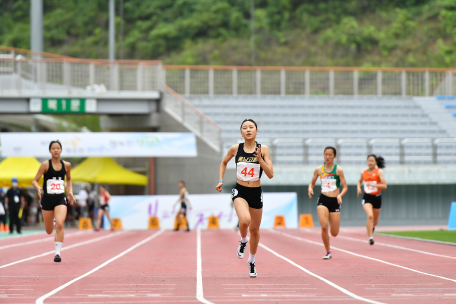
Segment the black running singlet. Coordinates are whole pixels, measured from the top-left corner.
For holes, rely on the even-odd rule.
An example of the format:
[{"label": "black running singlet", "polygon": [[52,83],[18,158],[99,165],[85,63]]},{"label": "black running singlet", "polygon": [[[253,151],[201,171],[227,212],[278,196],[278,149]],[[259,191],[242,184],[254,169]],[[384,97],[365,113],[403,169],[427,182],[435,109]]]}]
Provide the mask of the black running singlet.
[{"label": "black running singlet", "polygon": [[[240,143],[238,149],[235,159],[237,172],[237,178],[244,181],[257,181],[262,176],[263,170],[256,156],[252,153],[248,153],[244,151],[244,143]],[[256,143],[256,147],[261,147],[261,144]]]},{"label": "black running singlet", "polygon": [[[49,169],[44,175],[43,189],[45,194],[57,194],[64,193],[64,184],[66,172],[65,166],[63,161],[61,159],[60,161],[62,165],[62,169],[60,171],[56,171],[53,167],[52,164],[52,160],[49,160]],[[50,187],[49,189],[47,188]]]}]

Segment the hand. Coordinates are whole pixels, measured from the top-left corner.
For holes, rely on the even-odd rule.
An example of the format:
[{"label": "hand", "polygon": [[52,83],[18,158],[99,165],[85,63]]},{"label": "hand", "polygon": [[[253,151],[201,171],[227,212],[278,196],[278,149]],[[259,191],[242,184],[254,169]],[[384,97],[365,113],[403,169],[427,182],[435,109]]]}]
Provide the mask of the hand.
[{"label": "hand", "polygon": [[313,188],[309,187],[308,190],[309,199],[311,199],[314,194]]},{"label": "hand", "polygon": [[338,194],[337,199],[339,205],[342,204],[342,197],[343,196],[339,195]]},{"label": "hand", "polygon": [[73,194],[73,193],[68,193],[67,196],[68,201],[71,207],[76,201],[74,197]]},{"label": "hand", "polygon": [[215,189],[219,192],[223,191],[222,190],[223,182],[219,182]]},{"label": "hand", "polygon": [[42,197],[42,191],[43,191],[42,187],[40,187],[36,190],[38,190],[38,194],[40,201]]},{"label": "hand", "polygon": [[261,158],[262,161],[261,150],[261,145],[260,145],[256,147],[254,154],[255,157],[257,157],[257,159],[259,162]]},{"label": "hand", "polygon": [[358,185],[357,190],[357,196],[359,199],[359,196],[361,193],[362,192],[360,187]]}]

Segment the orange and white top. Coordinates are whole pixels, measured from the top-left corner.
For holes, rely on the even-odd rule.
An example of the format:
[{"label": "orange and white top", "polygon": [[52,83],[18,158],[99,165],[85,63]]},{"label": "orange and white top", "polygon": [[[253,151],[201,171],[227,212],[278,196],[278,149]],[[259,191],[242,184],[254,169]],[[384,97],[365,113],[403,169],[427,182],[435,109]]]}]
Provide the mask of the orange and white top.
[{"label": "orange and white top", "polygon": [[379,170],[377,167],[372,173],[369,173],[367,169],[363,173],[364,188],[364,192],[371,195],[377,195],[381,193],[381,190],[374,186],[379,183],[380,183]]}]

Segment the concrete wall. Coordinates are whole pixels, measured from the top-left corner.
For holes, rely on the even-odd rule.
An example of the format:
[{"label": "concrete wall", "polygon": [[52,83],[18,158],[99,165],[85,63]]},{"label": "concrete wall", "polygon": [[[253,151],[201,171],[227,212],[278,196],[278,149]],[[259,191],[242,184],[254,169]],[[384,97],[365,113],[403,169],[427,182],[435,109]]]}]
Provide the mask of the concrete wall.
[{"label": "concrete wall", "polygon": [[[197,142],[197,148],[198,156],[193,158],[156,158],[156,184],[157,194],[178,194],[178,188],[177,184],[179,180],[185,181],[187,189],[190,193],[200,194],[216,192],[215,188],[218,182],[219,176],[219,169],[221,161],[221,156],[219,152],[216,152],[196,136]],[[160,112],[160,125],[159,132],[190,132],[184,126],[164,111]]]}]

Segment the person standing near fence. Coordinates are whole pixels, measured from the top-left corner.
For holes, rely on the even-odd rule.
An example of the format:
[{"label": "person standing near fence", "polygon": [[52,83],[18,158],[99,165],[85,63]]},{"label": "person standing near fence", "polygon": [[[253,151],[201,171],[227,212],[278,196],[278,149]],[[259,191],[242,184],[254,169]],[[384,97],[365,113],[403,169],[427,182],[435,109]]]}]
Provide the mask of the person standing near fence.
[{"label": "person standing near fence", "polygon": [[88,216],[88,206],[87,202],[89,195],[89,191],[87,186],[86,186],[78,192],[78,205],[80,208],[80,218],[87,218]]},{"label": "person standing near fence", "polygon": [[9,212],[9,226],[10,234],[12,234],[14,230],[14,223],[16,226],[16,230],[18,234],[21,234],[21,220],[19,216],[20,209],[25,207],[25,199],[22,190],[18,188],[18,179],[13,177],[12,182],[12,187],[7,191],[5,199],[5,207]]}]

